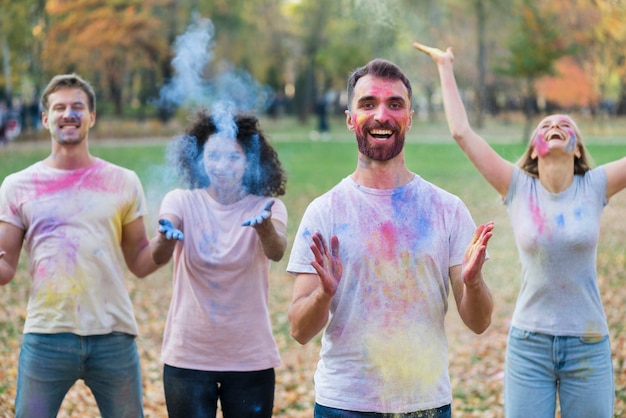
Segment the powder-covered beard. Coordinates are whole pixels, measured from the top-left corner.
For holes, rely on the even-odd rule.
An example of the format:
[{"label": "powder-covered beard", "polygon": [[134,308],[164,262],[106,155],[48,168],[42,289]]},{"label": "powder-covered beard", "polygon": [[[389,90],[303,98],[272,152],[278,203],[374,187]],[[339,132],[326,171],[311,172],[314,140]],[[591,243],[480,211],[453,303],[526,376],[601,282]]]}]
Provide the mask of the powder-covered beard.
[{"label": "powder-covered beard", "polygon": [[[376,123],[364,126],[361,134],[357,132],[356,136],[358,148],[363,155],[376,161],[387,161],[400,154],[403,148],[405,140],[405,135],[398,130],[397,127],[390,124],[385,124]],[[367,139],[367,133],[372,129],[389,129],[394,131],[396,136],[395,139],[391,145],[383,144],[372,145]]]}]

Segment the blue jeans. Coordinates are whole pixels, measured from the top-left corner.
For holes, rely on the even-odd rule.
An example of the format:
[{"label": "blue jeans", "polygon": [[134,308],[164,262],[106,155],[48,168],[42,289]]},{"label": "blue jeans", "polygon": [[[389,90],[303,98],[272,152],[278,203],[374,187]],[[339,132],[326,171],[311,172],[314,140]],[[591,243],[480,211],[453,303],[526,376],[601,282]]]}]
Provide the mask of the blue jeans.
[{"label": "blue jeans", "polygon": [[451,418],[451,405],[447,405],[437,408],[427,410],[404,413],[387,413],[365,412],[350,411],[323,406],[316,403],[314,411],[314,418],[396,418]]},{"label": "blue jeans", "polygon": [[166,403],[169,418],[202,418],[215,417],[217,413],[217,403],[219,399],[224,418],[236,418],[240,417],[253,418],[271,418],[273,410],[275,382],[275,373],[274,369],[244,372],[228,372],[206,371],[178,368],[164,364],[163,379]]},{"label": "blue jeans", "polygon": [[509,334],[506,354],[504,388],[505,414],[507,418],[526,418],[531,416],[538,418],[554,418],[556,407],[557,393],[561,409],[561,413],[564,418],[612,418],[614,405],[614,380],[609,336],[595,338],[579,337],[560,337],[530,332],[511,327]]},{"label": "blue jeans", "polygon": [[65,396],[69,390],[78,379],[82,379],[92,392],[103,418],[134,418],[143,417],[141,376],[139,359],[134,336],[118,333],[104,335],[80,336],[71,333],[49,334],[26,333],[23,337],[18,366],[17,391],[15,403],[16,411],[16,418],[49,418],[56,417]]}]

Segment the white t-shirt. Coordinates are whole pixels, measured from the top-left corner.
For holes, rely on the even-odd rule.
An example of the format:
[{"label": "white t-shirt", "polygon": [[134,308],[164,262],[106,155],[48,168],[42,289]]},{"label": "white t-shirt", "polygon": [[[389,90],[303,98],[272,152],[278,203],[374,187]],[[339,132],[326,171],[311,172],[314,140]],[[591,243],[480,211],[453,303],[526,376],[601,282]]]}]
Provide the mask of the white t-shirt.
[{"label": "white t-shirt", "polygon": [[566,190],[557,194],[547,191],[541,184],[538,178],[532,177],[516,166],[514,171],[508,193],[504,201],[511,220],[522,267],[521,286],[511,325],[524,330],[560,336],[608,336],[608,328],[596,279],[596,257],[601,215],[606,203],[606,172],[602,166],[589,171],[583,176],[575,174],[573,184]]},{"label": "white t-shirt", "polygon": [[25,333],[57,333],[66,332],[82,335],[101,335],[115,331],[136,335],[138,331],[131,302],[124,281],[125,263],[121,249],[122,227],[147,213],[142,185],[134,172],[97,158],[95,163],[87,168],[75,170],[58,170],[40,162],[5,178],[0,189],[0,221],[7,222],[25,230],[24,248],[29,258],[29,267],[32,283],[24,329]]},{"label": "white t-shirt", "polygon": [[182,220],[181,230],[185,239],[177,243],[174,252],[173,294],[164,333],[162,361],[170,366],[198,370],[223,371],[252,371],[273,368],[280,364],[279,354],[272,332],[268,306],[269,278],[269,260],[264,254],[261,242],[254,228],[240,225],[245,221],[259,214],[268,200],[274,200],[271,217],[287,225],[287,212],[284,203],[277,198],[249,195],[232,205],[223,205],[215,201],[205,189],[183,190],[177,189],[166,194],[159,214],[174,214]]},{"label": "white t-shirt", "polygon": [[452,398],[448,367],[447,340],[444,325],[449,289],[449,268],[462,263],[463,254],[473,235],[475,225],[466,207],[458,198],[415,175],[410,183],[396,189],[383,190],[364,187],[347,177],[331,190],[313,201],[306,210],[295,238],[287,270],[292,273],[316,273],[312,267],[311,236],[319,230],[327,241],[333,234],[338,236],[343,275],[331,305],[329,322],[323,334],[320,360],[315,374],[316,402],[329,407],[356,411],[394,413],[416,411],[440,407],[451,403]]}]

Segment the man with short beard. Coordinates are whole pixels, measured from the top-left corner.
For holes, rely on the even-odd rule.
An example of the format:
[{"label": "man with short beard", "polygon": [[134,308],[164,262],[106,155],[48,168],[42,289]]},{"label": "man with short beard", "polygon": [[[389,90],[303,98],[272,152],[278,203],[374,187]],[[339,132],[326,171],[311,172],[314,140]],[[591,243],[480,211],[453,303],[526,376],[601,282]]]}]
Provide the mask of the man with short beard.
[{"label": "man with short beard", "polygon": [[293,337],[303,345],[324,329],[320,359],[315,376],[316,398],[315,417],[390,417],[400,413],[404,417],[450,417],[452,396],[448,368],[447,342],[444,325],[449,290],[451,286],[462,321],[475,333],[483,333],[490,324],[493,306],[491,294],[481,273],[493,227],[492,222],[476,227],[466,206],[455,196],[426,181],[405,166],[404,138],[412,123],[412,90],[409,80],[394,63],[377,58],[353,72],[348,81],[347,128],[355,132],[358,148],[357,169],[332,189],[312,202],[306,210],[295,238],[287,270],[296,276],[292,303],[288,313]]}]

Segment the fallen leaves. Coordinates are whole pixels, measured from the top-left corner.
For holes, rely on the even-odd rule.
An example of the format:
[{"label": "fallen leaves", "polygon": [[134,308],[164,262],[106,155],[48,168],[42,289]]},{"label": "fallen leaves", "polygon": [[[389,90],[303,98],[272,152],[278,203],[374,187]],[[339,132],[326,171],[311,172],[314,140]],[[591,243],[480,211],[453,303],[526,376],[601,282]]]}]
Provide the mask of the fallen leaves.
[{"label": "fallen leaves", "polygon": [[[509,323],[518,289],[518,260],[507,219],[500,219],[489,249],[491,260],[485,264],[485,276],[494,295],[495,307],[492,324],[486,332],[476,336],[462,324],[451,302],[446,324],[449,343],[449,368],[453,390],[453,416],[457,418],[503,418],[503,403],[502,392],[504,357]],[[272,277],[270,301],[275,337],[281,353],[282,365],[276,369],[275,417],[292,418],[311,418],[315,397],[313,376],[319,356],[319,337],[302,347],[289,336],[289,326],[286,313],[291,299],[293,278],[285,272],[285,260],[272,265]],[[616,196],[605,210],[601,240],[598,256],[598,278],[611,333],[616,393],[615,417],[626,416],[626,337],[624,321],[626,301],[626,287],[623,283],[626,272],[626,225],[623,221],[623,214],[626,207],[626,196]],[[163,392],[160,353],[163,329],[171,295],[171,265],[140,281],[129,275],[127,281],[140,330],[137,344],[141,359],[145,414],[146,418],[167,418]],[[17,363],[28,290],[30,281],[23,265],[14,281],[0,289],[0,309],[3,315],[0,324],[0,356],[2,363],[0,370],[0,418],[13,417]],[[99,417],[99,413],[92,395],[83,382],[78,381],[67,395],[58,417],[63,418]]]}]

